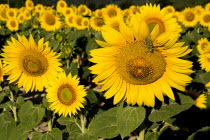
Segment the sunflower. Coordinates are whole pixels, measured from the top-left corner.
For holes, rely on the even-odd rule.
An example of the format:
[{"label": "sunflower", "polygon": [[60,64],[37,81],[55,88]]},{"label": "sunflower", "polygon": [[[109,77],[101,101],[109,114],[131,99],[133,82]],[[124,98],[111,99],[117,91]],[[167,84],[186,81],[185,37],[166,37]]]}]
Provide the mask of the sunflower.
[{"label": "sunflower", "polygon": [[198,60],[201,65],[201,68],[208,72],[210,71],[210,53],[204,53],[200,55],[199,54],[199,59]]},{"label": "sunflower", "polygon": [[75,14],[71,14],[67,16],[65,16],[65,23],[70,27],[74,27],[73,19],[77,16]]},{"label": "sunflower", "polygon": [[194,7],[194,11],[195,10],[197,15],[201,15],[204,10],[204,8],[200,5],[198,5]]},{"label": "sunflower", "polygon": [[116,16],[120,14],[121,14],[121,10],[117,5],[111,4],[109,5],[107,5],[106,8],[103,9],[103,18],[105,18],[107,20]]},{"label": "sunflower", "polygon": [[210,11],[210,2],[205,5],[205,9],[206,11]]},{"label": "sunflower", "polygon": [[22,36],[18,35],[18,40],[12,37],[11,39],[12,40],[7,42],[9,46],[4,46],[2,55],[0,56],[3,56],[3,62],[5,66],[4,69],[6,75],[9,75],[8,79],[10,83],[14,82],[18,84],[18,87],[23,87],[26,92],[31,91],[43,91],[43,88],[46,87],[48,82],[53,80],[53,76],[54,78],[60,70],[61,71],[63,70],[58,66],[61,66],[61,63],[59,63],[57,58],[60,56],[54,52],[48,46],[49,42],[44,43],[44,38],[40,39],[37,45],[31,34],[29,40],[24,36]]},{"label": "sunflower", "polygon": [[53,31],[60,28],[61,26],[61,21],[58,21],[61,19],[55,15],[52,14],[47,12],[48,13],[43,14],[40,18],[40,21],[41,27],[47,31]]},{"label": "sunflower", "polygon": [[175,8],[173,6],[169,5],[170,6],[167,6],[162,9],[166,15],[167,14],[172,13],[172,15],[175,11]]},{"label": "sunflower", "polygon": [[30,11],[34,9],[34,4],[32,0],[26,0],[25,4],[26,8]]},{"label": "sunflower", "polygon": [[135,14],[132,27],[128,27],[125,23],[121,23],[118,31],[108,25],[104,25],[101,32],[105,42],[97,40],[98,45],[104,47],[90,51],[91,56],[90,61],[97,64],[90,67],[91,73],[98,75],[92,81],[102,86],[101,91],[106,91],[104,95],[107,99],[114,96],[114,104],[118,103],[119,101],[124,100],[129,104],[147,105],[148,106],[154,107],[155,103],[155,96],[161,101],[165,100],[162,95],[166,95],[174,101],[174,95],[171,86],[179,90],[184,91],[187,84],[191,82],[192,78],[187,75],[193,72],[190,68],[192,67],[192,62],[178,58],[187,55],[190,51],[193,51],[186,46],[182,47],[183,42],[175,43],[178,37],[170,32],[166,32],[162,34],[159,34],[159,25],[156,25],[151,33],[149,32],[149,28],[145,21],[143,21]]},{"label": "sunflower", "polygon": [[117,15],[119,16],[116,16],[106,21],[105,20],[105,24],[113,28],[118,31],[119,31],[119,27],[122,22],[123,22],[123,18],[122,15]]},{"label": "sunflower", "polygon": [[62,13],[63,10],[67,7],[67,3],[63,0],[59,0],[57,3],[56,8],[57,11]]},{"label": "sunflower", "polygon": [[7,21],[6,9],[0,9],[0,20],[5,21]]},{"label": "sunflower", "polygon": [[210,27],[210,11],[205,11],[203,12],[202,12],[200,16],[200,20],[199,20],[201,25],[205,27]]},{"label": "sunflower", "polygon": [[15,18],[11,18],[7,20],[6,23],[6,27],[11,31],[17,31],[19,28],[19,24],[17,19]]},{"label": "sunflower", "polygon": [[82,25],[84,28],[85,29],[89,29],[89,18],[85,18],[85,16],[82,21]]},{"label": "sunflower", "polygon": [[79,15],[75,15],[75,17],[73,19],[73,23],[75,28],[79,30],[81,30],[85,29],[85,28],[82,23],[83,21],[83,16]]},{"label": "sunflower", "polygon": [[13,8],[9,8],[8,10],[7,8],[6,14],[7,18],[16,18],[17,14],[17,11]]},{"label": "sunflower", "polygon": [[25,19],[25,14],[24,13],[20,13],[17,17],[17,19],[19,23],[23,23]]},{"label": "sunflower", "polygon": [[97,17],[102,18],[103,16],[103,11],[100,9],[96,9],[98,10],[94,11],[94,16]]},{"label": "sunflower", "polygon": [[175,18],[177,22],[178,20],[179,22],[180,16],[180,12],[176,11],[175,11],[172,16],[172,18]]},{"label": "sunflower", "polygon": [[97,31],[101,31],[102,28],[104,24],[104,19],[103,18],[95,17],[94,16],[90,18],[90,25],[93,30]]},{"label": "sunflower", "polygon": [[37,4],[35,7],[35,11],[38,13],[42,13],[44,10],[44,6],[41,4]]},{"label": "sunflower", "polygon": [[131,14],[141,13],[140,12],[140,8],[137,6],[136,6],[133,5],[129,7],[129,10]]},{"label": "sunflower", "polygon": [[198,40],[197,50],[198,50],[200,54],[209,53],[210,53],[210,43],[207,38],[200,38],[202,39]]},{"label": "sunflower", "polygon": [[205,109],[208,107],[205,105],[207,102],[207,97],[203,94],[199,95],[195,100],[195,106],[196,106],[201,109]]},{"label": "sunflower", "polygon": [[63,10],[63,14],[65,17],[69,15],[74,14],[74,12],[72,8],[70,7],[67,8]]},{"label": "sunflower", "polygon": [[89,9],[86,5],[84,5],[82,4],[78,6],[77,10],[78,14],[85,16],[88,15]]},{"label": "sunflower", "polygon": [[181,27],[177,22],[172,16],[174,14],[165,14],[163,10],[160,9],[160,5],[156,5],[152,6],[152,4],[149,5],[147,4],[141,9],[140,14],[137,13],[141,19],[142,20],[144,20],[147,24],[151,32],[155,26],[156,25],[158,24],[159,26],[159,34],[163,33],[164,32],[172,32],[178,35],[182,31]]},{"label": "sunflower", "polygon": [[194,9],[192,8],[185,8],[182,12],[180,19],[180,20],[184,26],[188,27],[192,27],[196,25],[199,19],[199,18]]},{"label": "sunflower", "polygon": [[30,20],[32,16],[31,15],[30,11],[26,10],[24,11],[25,17],[26,20]]},{"label": "sunflower", "polygon": [[69,116],[77,114],[77,110],[80,110],[80,108],[84,108],[85,107],[81,104],[85,101],[84,97],[86,96],[86,92],[83,85],[78,85],[79,81],[79,80],[76,76],[72,77],[71,72],[67,77],[66,75],[63,71],[56,79],[52,81],[50,86],[46,89],[47,93],[46,98],[47,96],[48,102],[52,103],[49,108],[52,110],[55,110],[55,113],[57,113],[60,115],[66,116],[69,115]]}]

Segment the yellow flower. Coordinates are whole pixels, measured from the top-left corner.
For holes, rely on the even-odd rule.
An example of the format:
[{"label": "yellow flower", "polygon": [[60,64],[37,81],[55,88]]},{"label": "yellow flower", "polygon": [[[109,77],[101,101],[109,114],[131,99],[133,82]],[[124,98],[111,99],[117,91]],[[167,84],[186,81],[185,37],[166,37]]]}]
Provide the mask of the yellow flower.
[{"label": "yellow flower", "polygon": [[18,40],[12,37],[11,41],[7,41],[8,45],[9,46],[4,46],[2,55],[0,56],[3,56],[3,62],[5,66],[4,69],[6,75],[9,75],[8,79],[10,84],[11,83],[13,82],[18,84],[18,87],[23,87],[26,92],[31,91],[43,91],[43,88],[47,86],[48,82],[53,80],[53,77],[57,76],[58,71],[62,71],[63,70],[59,67],[62,64],[57,61],[60,59],[56,59],[60,56],[55,52],[48,47],[49,42],[44,43],[44,38],[40,39],[37,44],[34,40],[31,34],[29,40],[24,36],[22,36],[18,35]]},{"label": "yellow flower", "polygon": [[17,19],[15,18],[11,18],[7,20],[6,23],[6,27],[11,31],[17,31],[19,28],[19,24]]},{"label": "yellow flower", "polygon": [[26,8],[30,11],[34,9],[34,4],[32,0],[26,0],[25,4]]},{"label": "yellow flower", "polygon": [[26,20],[30,20],[32,16],[31,15],[30,11],[26,10],[24,11],[25,17]]},{"label": "yellow flower", "polygon": [[170,6],[167,6],[162,9],[165,14],[167,14],[172,13],[172,15],[175,11],[175,8],[174,7],[169,5]]},{"label": "yellow flower", "polygon": [[46,92],[47,90],[47,94],[46,96],[48,100],[48,102],[50,102],[52,103],[49,108],[52,110],[53,110],[60,115],[66,116],[69,115],[69,116],[77,114],[77,110],[80,110],[80,108],[84,108],[85,107],[81,104],[85,101],[86,92],[83,85],[78,85],[79,83],[79,79],[75,77],[77,76],[72,77],[72,76],[70,73],[67,77],[66,75],[63,71],[62,73],[60,73],[56,79],[51,82],[51,86],[47,87]]},{"label": "yellow flower", "polygon": [[78,14],[85,16],[88,15],[89,9],[86,5],[82,5],[82,4],[78,6],[77,10]]},{"label": "yellow flower", "polygon": [[192,8],[185,8],[182,12],[180,19],[180,20],[184,26],[188,27],[192,27],[196,25],[199,19],[199,18],[194,9]]},{"label": "yellow flower", "polygon": [[205,109],[208,107],[205,105],[207,102],[207,97],[203,94],[199,95],[195,100],[195,106],[196,106],[201,109]]},{"label": "yellow flower", "polygon": [[111,4],[109,5],[107,5],[106,8],[103,9],[103,17],[106,21],[107,20],[116,16],[120,14],[121,14],[121,10],[117,5]]},{"label": "yellow flower", "polygon": [[205,27],[210,27],[210,11],[205,11],[201,13],[200,16],[200,20],[199,20],[201,25]]},{"label": "yellow flower", "polygon": [[63,11],[63,14],[65,17],[72,14],[75,14],[72,8],[71,7],[67,7],[69,8],[65,8]]},{"label": "yellow flower", "polygon": [[23,23],[25,19],[25,14],[24,13],[20,13],[17,17],[17,19],[19,23]]},{"label": "yellow flower", "polygon": [[129,7],[130,14],[133,14],[140,13],[140,8],[137,6],[132,5],[132,6]]},{"label": "yellow flower", "polygon": [[53,31],[60,28],[61,26],[61,21],[58,21],[61,19],[55,15],[52,14],[47,12],[48,13],[43,14],[40,18],[40,20],[41,28],[45,29],[47,31]]},{"label": "yellow flower", "polygon": [[7,18],[16,18],[17,14],[16,10],[13,8],[9,8],[9,10],[8,8],[6,12]]},{"label": "yellow flower", "polygon": [[62,13],[63,10],[67,7],[67,3],[63,0],[59,0],[57,3],[56,8],[57,11]]},{"label": "yellow flower", "polygon": [[101,9],[97,9],[94,13],[94,16],[97,17],[102,18],[103,16],[103,11]]},{"label": "yellow flower", "polygon": [[205,5],[205,9],[206,11],[210,11],[210,2]]},{"label": "yellow flower", "polygon": [[76,29],[81,30],[85,29],[87,27],[83,26],[82,22],[83,24],[83,16],[79,15],[75,15],[75,17],[73,19],[73,25]]},{"label": "yellow flower", "polygon": [[139,15],[142,21],[143,19],[147,24],[151,32],[155,26],[156,25],[158,24],[159,26],[159,34],[166,32],[173,32],[175,34],[179,35],[179,34],[182,30],[180,25],[177,22],[172,16],[174,14],[165,14],[163,10],[161,10],[159,5],[154,5],[153,7],[151,3],[150,5],[147,5],[142,8]]},{"label": "yellow flower", "polygon": [[75,14],[71,14],[67,16],[65,16],[65,23],[70,27],[74,27],[73,19],[77,16]]},{"label": "yellow flower", "polygon": [[197,50],[198,50],[200,54],[206,53],[210,53],[210,43],[207,38],[200,38],[202,39],[198,40]]},{"label": "yellow flower", "polygon": [[90,20],[90,25],[93,30],[97,31],[101,31],[102,28],[104,24],[104,19],[103,18],[95,17],[91,17]]},{"label": "yellow flower", "polygon": [[201,68],[208,72],[210,71],[210,53],[204,53],[200,55],[199,56],[199,60],[198,60],[201,65]]},{"label": "yellow flower", "polygon": [[5,21],[7,20],[6,9],[0,9],[0,20]]},{"label": "yellow flower", "polygon": [[191,82],[192,78],[187,75],[193,72],[190,68],[192,67],[192,62],[178,58],[187,54],[192,51],[188,46],[182,46],[184,42],[175,43],[178,37],[170,32],[166,32],[162,34],[159,34],[159,25],[156,25],[150,34],[148,25],[138,17],[137,13],[132,22],[133,27],[128,27],[123,21],[119,27],[119,31],[107,25],[104,25],[101,32],[105,42],[97,40],[98,44],[104,48],[92,50],[90,54],[92,57],[90,61],[97,64],[90,67],[91,73],[98,75],[92,80],[97,84],[102,85],[101,91],[106,91],[104,95],[106,99],[114,97],[114,105],[124,99],[129,104],[147,105],[148,106],[154,107],[155,103],[155,96],[161,101],[165,101],[163,95],[166,95],[174,101],[174,95],[171,86],[179,90],[184,91],[187,84]]},{"label": "yellow flower", "polygon": [[35,7],[35,11],[38,13],[42,13],[44,10],[44,6],[41,4],[37,4]]},{"label": "yellow flower", "polygon": [[198,5],[194,7],[194,11],[195,10],[197,15],[201,15],[204,10],[201,5]]}]

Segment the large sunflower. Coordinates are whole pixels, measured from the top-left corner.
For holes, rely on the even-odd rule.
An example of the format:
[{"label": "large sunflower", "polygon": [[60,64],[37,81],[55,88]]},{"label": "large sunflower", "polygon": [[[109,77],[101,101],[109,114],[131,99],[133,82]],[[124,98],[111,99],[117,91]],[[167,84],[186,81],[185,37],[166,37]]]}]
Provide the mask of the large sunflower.
[{"label": "large sunflower", "polygon": [[40,39],[37,44],[34,40],[32,36],[30,36],[29,40],[24,36],[22,36],[18,35],[18,40],[12,37],[10,41],[6,42],[9,44],[6,46],[4,46],[2,55],[0,56],[3,56],[3,62],[5,66],[4,69],[6,75],[9,75],[8,79],[10,83],[14,82],[18,84],[18,87],[22,87],[22,85],[26,92],[35,90],[42,91],[44,87],[50,81],[57,75],[58,71],[59,71],[63,70],[58,66],[61,66],[61,63],[59,63],[57,57],[58,59],[59,55],[52,51],[48,46],[49,42],[44,43],[44,38]]},{"label": "large sunflower", "polygon": [[102,18],[92,16],[90,19],[90,25],[93,30],[97,31],[101,31],[102,28],[104,24],[104,19]]},{"label": "large sunflower", "polygon": [[60,18],[55,15],[54,15],[50,13],[46,13],[44,14],[40,17],[41,27],[47,31],[53,31],[60,28],[61,27],[61,23]]},{"label": "large sunflower", "polygon": [[174,15],[172,14],[166,14],[163,8],[161,11],[160,6],[161,5],[154,5],[153,7],[151,3],[150,5],[146,5],[142,8],[141,9],[140,14],[138,13],[142,21],[143,19],[147,24],[149,28],[150,32],[152,31],[156,24],[157,25],[158,23],[159,27],[159,34],[163,33],[164,32],[172,32],[177,34],[177,35],[182,31],[181,26],[177,23],[176,19],[172,17]]},{"label": "large sunflower", "polygon": [[72,76],[70,73],[67,77],[66,75],[63,71],[56,79],[51,82],[51,86],[50,86],[46,89],[47,93],[46,98],[47,96],[48,102],[52,102],[51,106],[50,104],[50,109],[53,110],[60,115],[67,116],[67,115],[71,116],[72,114],[75,115],[79,109],[85,107],[81,104],[85,101],[84,97],[86,96],[86,93],[83,85],[78,85],[79,81],[80,80],[75,77],[77,76],[72,77]]},{"label": "large sunflower", "polygon": [[178,37],[170,32],[166,32],[159,35],[159,25],[156,25],[151,33],[149,31],[148,25],[137,16],[134,16],[135,20],[131,21],[133,26],[129,28],[126,24],[122,22],[119,27],[119,31],[105,24],[102,30],[102,35],[105,41],[105,42],[97,40],[98,44],[104,48],[92,50],[90,54],[92,57],[90,61],[97,64],[90,67],[91,73],[98,75],[92,80],[97,84],[102,85],[101,91],[107,90],[104,95],[106,98],[110,98],[114,96],[114,104],[118,103],[119,101],[124,100],[129,104],[135,104],[142,105],[142,104],[153,107],[155,104],[155,96],[161,101],[164,101],[163,94],[174,100],[174,95],[171,87],[184,91],[186,85],[193,79],[187,75],[193,72],[190,68],[192,67],[192,62],[178,58],[187,54],[192,51],[186,46],[182,47],[183,43],[175,43]]},{"label": "large sunflower", "polygon": [[202,26],[206,27],[210,27],[210,11],[205,11],[201,13],[200,16],[200,20],[199,21]]}]

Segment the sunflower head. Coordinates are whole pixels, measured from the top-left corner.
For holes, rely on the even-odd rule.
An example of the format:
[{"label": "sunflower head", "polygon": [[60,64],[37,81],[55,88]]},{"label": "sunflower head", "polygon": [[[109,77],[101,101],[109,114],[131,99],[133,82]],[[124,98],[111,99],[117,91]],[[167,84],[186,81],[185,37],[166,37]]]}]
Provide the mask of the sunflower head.
[{"label": "sunflower head", "polygon": [[61,27],[61,23],[60,18],[53,14],[47,12],[47,13],[44,14],[40,17],[41,27],[47,31],[53,31],[60,28]]},{"label": "sunflower head", "polygon": [[57,2],[56,9],[57,11],[62,13],[62,12],[67,6],[67,5],[66,1],[62,0],[60,0]]},{"label": "sunflower head", "polygon": [[181,18],[180,20],[184,26],[188,27],[192,27],[196,25],[198,21],[199,17],[198,19],[198,16],[195,11],[194,8],[185,8],[182,12],[180,19]]},{"label": "sunflower head", "polygon": [[38,13],[42,13],[44,10],[44,6],[41,4],[37,4],[35,7],[35,11]]},{"label": "sunflower head", "polygon": [[59,76],[52,81],[50,86],[46,89],[47,93],[46,98],[47,96],[48,102],[52,103],[49,108],[52,110],[53,110],[60,115],[66,116],[69,115],[69,116],[77,114],[77,111],[85,107],[81,104],[85,101],[86,92],[83,85],[79,85],[79,79],[74,76],[74,78],[71,74],[67,75],[63,72],[59,74]]},{"label": "sunflower head", "polygon": [[17,19],[19,23],[23,23],[25,19],[25,14],[24,13],[20,13],[17,17]]},{"label": "sunflower head", "polygon": [[202,39],[198,40],[197,50],[198,50],[200,54],[209,53],[210,53],[210,43],[207,38],[200,38]]},{"label": "sunflower head", "polygon": [[199,55],[199,59],[198,60],[200,64],[202,69],[203,69],[207,72],[209,72],[210,70],[210,53],[204,53]]},{"label": "sunflower head", "polygon": [[205,27],[210,27],[210,11],[205,11],[201,13],[200,16],[200,20],[199,20],[201,25]]},{"label": "sunflower head", "polygon": [[84,16],[88,15],[89,11],[89,9],[86,5],[80,4],[82,5],[79,5],[77,9],[77,13]]},{"label": "sunflower head", "polygon": [[210,11],[210,2],[205,5],[205,9],[206,11]]},{"label": "sunflower head", "polygon": [[[51,81],[56,74],[60,71],[63,70],[58,66],[62,65],[58,62],[57,56],[58,58],[59,55],[52,51],[48,46],[49,42],[44,43],[44,38],[40,39],[37,44],[33,39],[32,34],[29,39],[29,40],[24,36],[19,36],[18,34],[18,40],[14,38],[11,38],[11,41],[8,41],[8,46],[4,46],[3,53],[0,55],[4,57],[3,62],[5,66],[4,69],[6,75],[9,75],[8,79],[11,84],[13,82],[18,84],[18,87],[22,87],[24,88],[26,92],[31,91],[37,90],[42,91],[44,87],[48,86],[48,81]],[[14,54],[12,55],[7,55],[9,54]]]},{"label": "sunflower head", "polygon": [[17,31],[19,28],[19,24],[17,19],[15,18],[11,18],[7,20],[6,23],[7,28],[11,31]]},{"label": "sunflower head", "polygon": [[34,4],[32,0],[26,0],[25,4],[26,8],[30,11],[34,9]]},{"label": "sunflower head", "polygon": [[75,14],[72,8],[70,7],[67,8],[66,7],[64,11],[63,9],[63,14],[65,17],[72,14]]},{"label": "sunflower head", "polygon": [[111,4],[109,5],[107,5],[106,8],[103,9],[103,17],[107,20],[116,16],[120,14],[121,14],[121,10],[117,5]]},{"label": "sunflower head", "polygon": [[71,14],[67,16],[65,16],[65,23],[70,27],[74,27],[74,25],[73,21],[76,16],[75,14]]},{"label": "sunflower head", "polygon": [[175,8],[173,6],[169,5],[170,6],[167,6],[162,9],[165,14],[167,14],[172,13],[172,15],[175,11]]},{"label": "sunflower head", "polygon": [[96,31],[101,31],[102,28],[104,24],[104,19],[103,18],[95,17],[94,16],[90,18],[90,24],[91,28],[95,30]]},{"label": "sunflower head", "polygon": [[191,52],[193,50],[188,50],[187,46],[182,47],[183,43],[175,43],[178,37],[170,32],[159,34],[159,25],[156,25],[151,32],[146,22],[140,18],[140,14],[136,14],[133,18],[131,27],[127,26],[122,19],[117,31],[114,27],[106,25],[103,26],[101,32],[105,42],[97,40],[98,44],[104,48],[92,50],[90,54],[92,57],[90,61],[97,64],[90,67],[91,73],[98,75],[92,80],[97,84],[102,85],[101,91],[106,91],[104,95],[107,98],[114,97],[114,104],[115,104],[121,101],[125,101],[129,104],[147,105],[148,106],[154,107],[155,103],[155,96],[161,101],[164,101],[163,94],[174,100],[174,96],[171,87],[184,91],[187,84],[191,82],[192,78],[187,75],[193,72],[191,69],[193,63],[179,58]]},{"label": "sunflower head", "polygon": [[73,19],[73,23],[75,28],[79,30],[82,30],[86,28],[83,24],[83,21],[84,17],[80,15],[76,15]]},{"label": "sunflower head", "polygon": [[9,8],[9,10],[8,8],[6,12],[7,18],[16,18],[17,14],[17,11],[13,8]]},{"label": "sunflower head", "polygon": [[97,17],[102,18],[103,17],[103,13],[101,9],[98,9],[94,12],[94,16]]}]

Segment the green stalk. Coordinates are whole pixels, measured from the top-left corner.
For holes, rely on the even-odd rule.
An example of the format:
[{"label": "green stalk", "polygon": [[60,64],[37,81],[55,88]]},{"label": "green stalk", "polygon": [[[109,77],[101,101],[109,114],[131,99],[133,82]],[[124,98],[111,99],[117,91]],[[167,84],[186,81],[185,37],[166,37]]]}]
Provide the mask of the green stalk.
[{"label": "green stalk", "polygon": [[145,138],[145,129],[142,129],[139,134],[138,140],[144,140]]},{"label": "green stalk", "polygon": [[[16,123],[17,121],[17,114],[16,107],[12,106],[14,107],[10,106],[12,110],[14,117]],[[13,103],[14,101],[14,97],[13,92],[10,91],[10,95],[11,95],[10,99]]]},{"label": "green stalk", "polygon": [[82,133],[85,133],[85,127],[86,121],[86,117],[84,117],[81,113],[80,117],[81,125],[81,129]]}]

